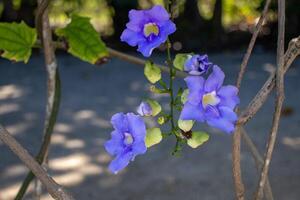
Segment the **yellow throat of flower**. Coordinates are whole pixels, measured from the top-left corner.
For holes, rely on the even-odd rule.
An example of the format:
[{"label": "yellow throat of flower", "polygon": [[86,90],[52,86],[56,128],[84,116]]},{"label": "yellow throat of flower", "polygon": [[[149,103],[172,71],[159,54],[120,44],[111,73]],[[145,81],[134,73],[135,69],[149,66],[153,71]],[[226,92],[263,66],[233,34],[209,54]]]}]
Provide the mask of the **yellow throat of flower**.
[{"label": "yellow throat of flower", "polygon": [[126,132],[125,132],[124,136],[125,134],[124,143],[127,145],[131,145],[133,142],[133,138],[131,134]]},{"label": "yellow throat of flower", "polygon": [[148,23],[144,25],[144,27],[143,31],[145,36],[147,37],[152,34],[156,35],[156,37],[159,33],[159,29],[158,26],[154,23]]},{"label": "yellow throat of flower", "polygon": [[213,92],[205,94],[204,96],[203,94],[202,100],[202,104],[205,109],[207,105],[215,106],[216,105],[220,102],[220,99],[216,96],[216,92],[214,90]]}]

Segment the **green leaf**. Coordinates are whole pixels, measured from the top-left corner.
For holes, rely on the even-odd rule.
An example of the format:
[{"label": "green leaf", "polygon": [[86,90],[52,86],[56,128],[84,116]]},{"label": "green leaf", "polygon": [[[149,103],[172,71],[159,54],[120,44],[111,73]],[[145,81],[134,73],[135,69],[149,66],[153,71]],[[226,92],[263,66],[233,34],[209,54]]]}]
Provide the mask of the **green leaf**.
[{"label": "green leaf", "polygon": [[162,109],[160,104],[156,101],[151,99],[147,99],[146,101],[148,102],[152,109],[152,116],[155,116],[159,114],[160,113]]},{"label": "green leaf", "polygon": [[63,37],[67,39],[69,47],[68,52],[84,61],[88,62],[92,64],[95,64],[99,62],[104,58],[108,56],[108,52],[106,46],[102,41],[100,37],[98,32],[94,29],[90,22],[90,19],[86,17],[82,17],[77,15],[72,15],[71,23],[70,23],[64,28],[56,30],[56,34],[61,37]]},{"label": "green leaf", "polygon": [[0,51],[2,50],[3,52],[1,56],[10,60],[18,62],[23,60],[26,64],[27,63],[31,55],[32,49],[37,39],[37,34],[34,28],[32,28],[28,26],[23,22],[19,23],[0,23]]},{"label": "green leaf", "polygon": [[178,127],[182,130],[186,132],[190,131],[192,128],[194,124],[194,121],[192,120],[178,120]]},{"label": "green leaf", "polygon": [[174,61],[173,62],[174,67],[179,70],[182,71],[184,70],[184,65],[187,59],[190,54],[177,54],[175,57]]},{"label": "green leaf", "polygon": [[161,69],[157,66],[154,64],[150,62],[146,62],[144,70],[144,74],[149,81],[154,84],[155,83],[161,79]]},{"label": "green leaf", "polygon": [[160,128],[149,128],[151,129],[147,129],[146,140],[145,138],[146,147],[148,148],[152,146],[161,142],[162,138],[162,134]]},{"label": "green leaf", "polygon": [[207,133],[199,131],[195,132],[192,132],[192,136],[191,138],[187,140],[187,143],[190,147],[195,148],[196,148],[201,145],[207,141],[208,141],[209,137],[209,135]]},{"label": "green leaf", "polygon": [[181,101],[184,105],[186,103],[189,92],[189,90],[187,89],[185,89],[182,94],[181,97]]}]

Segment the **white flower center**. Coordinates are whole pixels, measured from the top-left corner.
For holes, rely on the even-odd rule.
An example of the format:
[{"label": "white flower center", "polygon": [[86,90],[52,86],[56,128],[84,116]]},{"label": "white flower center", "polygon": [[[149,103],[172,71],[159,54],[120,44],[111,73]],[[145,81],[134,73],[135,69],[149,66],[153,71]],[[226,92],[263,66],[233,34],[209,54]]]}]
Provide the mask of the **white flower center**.
[{"label": "white flower center", "polygon": [[124,143],[127,145],[131,145],[133,142],[133,138],[131,134],[126,132],[124,134],[125,138],[124,139]]},{"label": "white flower center", "polygon": [[159,29],[158,26],[154,23],[148,23],[144,25],[144,27],[143,31],[145,36],[147,37],[152,34],[156,35],[156,37],[159,33]]},{"label": "white flower center", "polygon": [[220,100],[217,96],[216,93],[216,91],[215,91],[208,93],[204,95],[203,94],[202,100],[202,104],[205,109],[208,105],[214,106],[218,104],[219,104]]}]

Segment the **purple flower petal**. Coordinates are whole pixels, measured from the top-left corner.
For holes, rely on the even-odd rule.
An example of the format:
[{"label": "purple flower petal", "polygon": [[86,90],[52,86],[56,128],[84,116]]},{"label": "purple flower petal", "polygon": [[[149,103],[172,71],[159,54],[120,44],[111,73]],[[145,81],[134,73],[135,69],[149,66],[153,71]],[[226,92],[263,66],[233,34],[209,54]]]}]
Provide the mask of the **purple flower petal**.
[{"label": "purple flower petal", "polygon": [[232,122],[236,122],[238,118],[237,114],[231,109],[227,107],[220,106],[219,109],[222,117],[227,119],[228,120]]},{"label": "purple flower petal", "polygon": [[183,80],[187,81],[186,82],[188,89],[189,87],[189,92],[188,99],[189,103],[196,105],[198,105],[202,100],[202,96],[204,84],[204,79],[202,77],[198,76],[189,76]]},{"label": "purple flower petal", "polygon": [[114,173],[116,174],[118,172],[123,169],[128,165],[130,161],[133,157],[133,154],[130,152],[125,152],[127,153],[123,153],[119,155],[113,160],[111,162],[109,166],[109,170]]},{"label": "purple flower petal", "polygon": [[235,112],[231,109],[227,107],[219,107],[220,116],[218,117],[212,117],[206,118],[207,123],[211,126],[219,129],[226,132],[226,133],[230,133],[234,131],[235,127],[235,123],[237,119],[237,116]]},{"label": "purple flower petal", "polygon": [[122,133],[116,130],[111,133],[111,139],[106,142],[105,142],[104,146],[106,150],[110,155],[114,156],[123,152],[123,140]]},{"label": "purple flower petal", "polygon": [[188,102],[184,105],[184,106],[180,116],[181,121],[182,120],[195,120],[201,122],[205,121],[204,120],[204,114],[202,106],[200,104],[196,106]]},{"label": "purple flower petal", "polygon": [[144,11],[146,15],[148,15],[150,19],[152,19],[156,21],[156,22],[165,21],[169,20],[170,16],[168,12],[167,12],[165,8],[159,5],[156,5],[151,8],[152,9],[146,10]]},{"label": "purple flower petal", "polygon": [[143,10],[134,10],[134,9],[129,11],[129,21],[126,25],[127,28],[133,31],[138,32],[142,31],[143,27],[145,23],[149,22],[149,20],[146,16],[145,18],[145,14]]},{"label": "purple flower petal", "polygon": [[121,131],[127,131],[128,129],[128,122],[125,114],[123,113],[118,113],[114,115],[113,115],[111,119],[111,124],[113,125],[114,129]]},{"label": "purple flower petal", "polygon": [[227,133],[232,133],[234,131],[235,127],[234,123],[224,118],[212,118],[207,120],[208,125],[212,126],[213,127],[217,128]]},{"label": "purple flower petal", "polygon": [[129,126],[130,128],[130,132],[133,136],[134,140],[134,144],[136,142],[144,141],[146,136],[146,127],[142,117],[139,116],[132,113],[129,113],[127,114]]},{"label": "purple flower petal", "polygon": [[140,142],[135,142],[132,146],[132,152],[135,154],[144,154],[147,150],[147,148],[144,141]]},{"label": "purple flower petal", "polygon": [[213,71],[209,76],[205,82],[205,90],[206,92],[210,92],[216,90],[217,90],[222,86],[225,76],[223,72],[218,66],[214,65],[213,67]]},{"label": "purple flower petal", "polygon": [[121,38],[121,41],[126,42],[131,46],[135,46],[139,43],[145,41],[145,38],[139,33],[133,31],[129,29],[125,29],[122,34],[120,38]]},{"label": "purple flower petal", "polygon": [[229,85],[227,86],[222,86],[218,92],[218,95],[221,99],[220,106],[226,106],[232,109],[234,109],[236,106],[240,101],[238,96],[238,89],[234,86]]}]

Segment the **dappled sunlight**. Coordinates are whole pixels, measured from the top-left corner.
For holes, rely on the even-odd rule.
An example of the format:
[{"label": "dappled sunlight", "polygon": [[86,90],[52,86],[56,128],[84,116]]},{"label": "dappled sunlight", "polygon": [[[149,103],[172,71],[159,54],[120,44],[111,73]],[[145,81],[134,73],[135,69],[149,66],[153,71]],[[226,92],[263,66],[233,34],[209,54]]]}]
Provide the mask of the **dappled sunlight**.
[{"label": "dappled sunlight", "polygon": [[14,166],[10,166],[4,170],[3,171],[3,178],[7,178],[21,175],[27,172],[29,170],[24,166],[26,165],[12,165]]},{"label": "dappled sunlight", "polygon": [[[13,184],[12,184],[6,187],[0,188],[0,199],[3,200],[10,200],[14,199],[14,198],[18,191],[21,183],[15,183]],[[34,191],[33,190],[33,184],[29,184],[31,185],[29,186],[27,191],[30,192]]]},{"label": "dappled sunlight", "polygon": [[69,172],[62,175],[54,175],[52,178],[59,184],[66,186],[74,186],[80,184],[84,179],[84,175],[80,173],[76,172],[78,171],[72,171],[74,172]]},{"label": "dappled sunlight", "polygon": [[89,110],[83,110],[76,112],[74,115],[74,119],[79,121],[81,120],[85,120],[90,119],[95,117],[96,115],[95,111]]},{"label": "dappled sunlight", "polygon": [[6,129],[13,135],[21,134],[25,132],[28,128],[32,126],[32,124],[29,124],[31,123],[24,121],[26,122],[21,122],[11,125],[6,126]]},{"label": "dappled sunlight", "polygon": [[78,154],[73,154],[69,156],[52,159],[49,161],[49,165],[51,169],[58,170],[65,170],[76,169],[83,166],[90,161],[90,159],[87,155],[80,153],[76,153]]},{"label": "dappled sunlight", "polygon": [[97,126],[101,128],[110,128],[111,126],[110,122],[107,120],[97,117],[95,118],[93,118],[91,122],[92,125]]},{"label": "dappled sunlight", "polygon": [[295,138],[289,137],[285,137],[282,139],[282,143],[287,146],[295,150],[300,150],[300,137],[293,137]]},{"label": "dappled sunlight", "polygon": [[54,129],[55,132],[66,133],[70,132],[74,129],[69,125],[64,123],[56,123]]},{"label": "dappled sunlight", "polygon": [[55,134],[52,135],[51,139],[51,143],[54,144],[64,144],[66,140],[66,137],[63,135],[55,133]]},{"label": "dappled sunlight", "polygon": [[9,103],[5,104],[1,104],[0,107],[0,115],[6,114],[18,111],[20,108],[21,107],[17,104],[13,103]]},{"label": "dappled sunlight", "polygon": [[11,85],[13,84],[10,85],[0,86],[0,100],[9,99],[13,99],[21,97],[24,93],[22,89],[19,87],[15,85]]},{"label": "dappled sunlight", "polygon": [[77,139],[74,139],[66,141],[64,145],[66,148],[73,149],[79,149],[85,147],[84,141]]}]

